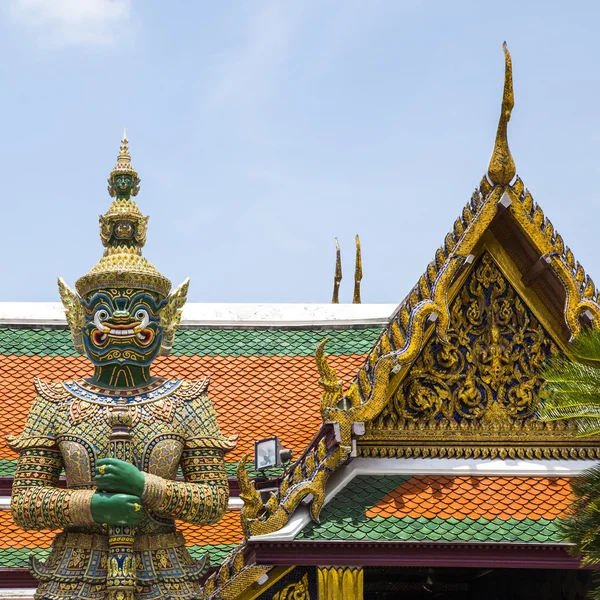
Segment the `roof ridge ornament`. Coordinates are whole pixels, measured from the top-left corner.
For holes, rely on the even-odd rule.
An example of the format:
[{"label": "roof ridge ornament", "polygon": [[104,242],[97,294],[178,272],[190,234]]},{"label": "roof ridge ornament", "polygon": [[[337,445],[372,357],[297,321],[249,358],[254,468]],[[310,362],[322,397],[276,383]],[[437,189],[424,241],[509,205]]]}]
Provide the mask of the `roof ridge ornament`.
[{"label": "roof ridge ornament", "polygon": [[[362,264],[362,257],[360,239],[358,233],[355,237],[356,253],[354,280],[353,304],[361,304],[361,290],[360,288],[363,275]],[[336,257],[333,292],[331,304],[340,304],[339,296],[340,286],[342,279],[342,273],[341,252],[339,242],[337,238],[334,238],[336,249]]]},{"label": "roof ridge ornament", "polygon": [[507,132],[507,127],[514,104],[514,99],[512,73],[512,63],[511,56],[505,41],[503,47],[505,59],[505,72],[504,87],[501,111],[494,147],[488,169],[487,177],[492,185],[507,186],[516,175],[516,166],[508,145]]},{"label": "roof ridge ornament", "polygon": [[360,239],[358,233],[355,238],[356,250],[355,275],[354,289],[353,300],[353,304],[361,304],[361,292],[360,287],[363,275],[362,266],[362,257]]},{"label": "roof ridge ornament", "polygon": [[336,258],[334,280],[334,286],[331,304],[339,304],[339,294],[340,286],[342,279],[341,249],[337,238],[333,238],[335,239],[336,253]]}]

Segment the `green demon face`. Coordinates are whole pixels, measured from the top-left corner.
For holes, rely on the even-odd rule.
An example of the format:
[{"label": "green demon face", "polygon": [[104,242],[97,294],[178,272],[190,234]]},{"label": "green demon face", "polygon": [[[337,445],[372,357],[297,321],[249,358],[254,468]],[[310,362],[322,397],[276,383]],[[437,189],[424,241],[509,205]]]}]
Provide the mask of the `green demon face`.
[{"label": "green demon face", "polygon": [[113,179],[114,185],[118,196],[129,196],[133,187],[133,179],[131,175],[123,174],[116,174]]},{"label": "green demon face", "polygon": [[160,323],[159,312],[166,302],[150,292],[133,289],[113,289],[96,292],[86,297],[82,302],[85,312],[85,325],[83,329],[83,338],[86,355],[97,366],[116,364],[122,365],[147,366],[152,362],[159,352],[163,336],[163,328]]}]

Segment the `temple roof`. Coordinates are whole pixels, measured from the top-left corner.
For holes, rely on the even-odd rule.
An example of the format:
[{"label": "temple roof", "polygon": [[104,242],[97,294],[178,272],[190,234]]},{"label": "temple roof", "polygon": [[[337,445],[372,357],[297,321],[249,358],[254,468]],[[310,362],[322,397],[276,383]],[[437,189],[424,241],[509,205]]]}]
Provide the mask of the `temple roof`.
[{"label": "temple roof", "polygon": [[461,542],[508,542],[561,543],[561,537],[556,524],[567,509],[571,493],[568,477],[489,476],[409,475],[383,476],[358,476],[349,487],[339,493],[322,511],[320,524],[311,523],[296,536],[295,540],[367,540]]}]

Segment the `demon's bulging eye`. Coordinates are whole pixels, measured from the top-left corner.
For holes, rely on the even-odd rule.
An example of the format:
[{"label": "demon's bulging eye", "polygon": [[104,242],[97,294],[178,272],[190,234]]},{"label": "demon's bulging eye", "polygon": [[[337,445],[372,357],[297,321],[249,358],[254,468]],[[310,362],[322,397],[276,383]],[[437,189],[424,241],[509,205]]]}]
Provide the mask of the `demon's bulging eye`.
[{"label": "demon's bulging eye", "polygon": [[104,321],[109,318],[107,317],[109,316],[107,311],[103,309],[101,309],[96,313],[97,319],[101,321]]},{"label": "demon's bulging eye", "polygon": [[136,319],[140,321],[144,321],[149,319],[148,312],[145,310],[141,309],[136,312],[135,317]]}]

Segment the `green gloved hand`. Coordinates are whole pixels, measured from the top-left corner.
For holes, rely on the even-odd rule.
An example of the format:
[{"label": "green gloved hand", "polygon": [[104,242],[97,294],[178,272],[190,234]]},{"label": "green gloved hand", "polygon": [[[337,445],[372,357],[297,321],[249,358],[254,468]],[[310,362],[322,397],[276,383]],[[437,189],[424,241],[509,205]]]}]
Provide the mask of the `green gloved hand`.
[{"label": "green gloved hand", "polygon": [[96,492],[92,497],[91,504],[91,511],[93,519],[98,523],[102,523],[110,525],[136,525],[140,523],[142,515],[142,508],[141,499],[136,496],[124,494],[112,494],[100,492]]},{"label": "green gloved hand", "polygon": [[132,495],[141,499],[145,484],[145,476],[133,464],[114,458],[105,458],[98,460],[96,468],[95,481],[100,491]]}]

